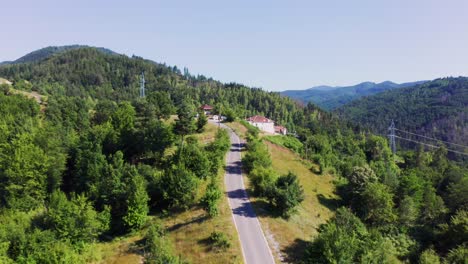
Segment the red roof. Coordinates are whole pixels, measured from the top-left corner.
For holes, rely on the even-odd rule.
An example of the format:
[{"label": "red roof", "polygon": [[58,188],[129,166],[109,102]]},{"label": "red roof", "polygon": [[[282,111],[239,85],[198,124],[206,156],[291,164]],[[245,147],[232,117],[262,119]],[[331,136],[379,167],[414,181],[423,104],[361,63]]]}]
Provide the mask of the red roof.
[{"label": "red roof", "polygon": [[270,123],[274,122],[274,121],[267,118],[263,116],[254,115],[256,116],[249,117],[247,120],[247,121],[255,123]]},{"label": "red roof", "polygon": [[206,104],[202,106],[201,105],[200,109],[205,110],[211,110],[214,108],[211,106]]}]

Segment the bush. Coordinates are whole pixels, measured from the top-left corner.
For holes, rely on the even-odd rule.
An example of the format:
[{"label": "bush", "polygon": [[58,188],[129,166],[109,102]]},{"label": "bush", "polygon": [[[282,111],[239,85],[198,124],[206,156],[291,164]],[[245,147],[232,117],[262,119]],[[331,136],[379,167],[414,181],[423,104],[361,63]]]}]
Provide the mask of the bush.
[{"label": "bush", "polygon": [[211,181],[208,185],[204,196],[202,197],[201,202],[203,209],[207,212],[210,217],[214,217],[218,215],[219,213],[218,203],[222,196],[222,192],[217,181],[213,177]]},{"label": "bush", "polygon": [[217,249],[218,250],[225,250],[231,247],[231,243],[229,239],[225,233],[215,231],[211,233],[209,239],[212,244],[213,248]]},{"label": "bush", "polygon": [[262,167],[266,168],[270,167],[272,163],[270,155],[267,148],[261,141],[257,140],[252,140],[247,145],[247,149],[248,151],[242,160],[244,165],[245,170],[249,173],[255,168]]},{"label": "bush", "polygon": [[187,169],[194,173],[197,177],[201,179],[205,179],[210,173],[209,168],[210,168],[209,163],[210,163],[207,157],[206,153],[203,148],[199,146],[198,142],[195,139],[192,143],[191,138],[187,138],[187,144],[184,145],[181,151],[181,153],[178,159],[179,164],[183,164]]},{"label": "bush", "polygon": [[298,179],[296,175],[290,172],[286,175],[279,177],[277,181],[274,189],[270,192],[269,197],[270,202],[279,210],[282,216],[287,218],[294,212],[296,207],[304,200],[304,193],[302,187],[299,183]]},{"label": "bush", "polygon": [[64,193],[56,190],[51,196],[45,219],[48,226],[56,233],[59,238],[70,240],[72,243],[87,242],[93,241],[103,231],[103,227],[108,225],[108,223],[101,223],[99,215],[83,195],[73,196],[71,200],[69,201]]},{"label": "bush", "polygon": [[165,238],[163,229],[159,223],[152,225],[149,229],[145,237],[145,251],[147,252],[145,256],[145,263],[154,264],[180,264],[185,263],[180,258],[173,255],[172,250],[169,243]]},{"label": "bush", "polygon": [[253,190],[254,194],[261,197],[266,197],[271,189],[274,188],[276,181],[277,176],[276,175],[272,168],[257,167],[250,172],[249,177],[251,184],[252,182]]},{"label": "bush", "polygon": [[195,198],[196,192],[198,185],[198,180],[196,176],[189,170],[184,167],[175,166],[165,171],[162,177],[160,183],[160,191],[163,195],[163,199],[170,208],[187,208],[195,202]]},{"label": "bush", "polygon": [[440,264],[440,259],[439,257],[433,249],[427,249],[429,250],[425,250],[420,256],[419,260],[419,264]]},{"label": "bush", "polygon": [[226,109],[224,113],[226,117],[226,122],[231,122],[235,121],[236,117],[237,117],[235,112],[231,109],[227,108],[229,109]]},{"label": "bush", "polygon": [[447,256],[446,261],[447,263],[454,264],[466,264],[466,260],[468,259],[468,247],[465,245],[461,245],[456,248],[451,250]]}]

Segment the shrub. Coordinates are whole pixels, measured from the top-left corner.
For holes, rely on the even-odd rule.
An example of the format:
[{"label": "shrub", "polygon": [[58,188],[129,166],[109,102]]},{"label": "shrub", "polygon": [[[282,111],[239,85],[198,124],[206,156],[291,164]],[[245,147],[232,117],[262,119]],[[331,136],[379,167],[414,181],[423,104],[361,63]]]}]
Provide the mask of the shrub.
[{"label": "shrub", "polygon": [[189,170],[184,167],[180,166],[174,166],[167,170],[166,170],[160,181],[160,191],[163,195],[163,199],[170,208],[187,208],[195,202],[195,198],[196,192],[198,185],[198,180],[196,176]]},{"label": "shrub", "polygon": [[272,163],[270,155],[266,146],[262,142],[257,140],[253,140],[248,143],[247,146],[248,151],[242,160],[243,161],[245,170],[250,173],[254,168],[262,167],[266,168],[270,167]]},{"label": "shrub", "polygon": [[465,245],[461,245],[456,248],[451,250],[447,256],[446,261],[447,263],[460,264],[466,264],[466,260],[468,259],[468,247]]},{"label": "shrub", "polygon": [[279,210],[282,216],[287,218],[294,212],[296,207],[304,200],[304,193],[302,187],[299,183],[298,179],[296,175],[290,172],[286,175],[279,177],[275,184],[275,188],[270,192],[269,197],[270,202]]},{"label": "shrub", "polygon": [[201,202],[203,209],[207,212],[210,217],[214,217],[218,215],[219,213],[218,203],[222,196],[222,191],[220,190],[218,182],[213,177],[211,181],[208,185],[204,196],[202,197]]},{"label": "shrub", "polygon": [[180,258],[173,255],[171,246],[166,239],[164,235],[164,231],[159,223],[152,225],[149,229],[145,237],[145,251],[147,252],[145,258],[145,263],[154,264],[180,264],[185,263]]},{"label": "shrub", "polygon": [[419,264],[440,264],[440,259],[439,257],[433,249],[428,249],[421,253],[419,260]]},{"label": "shrub", "polygon": [[252,183],[253,189],[254,194],[261,197],[266,197],[271,189],[274,188],[277,176],[276,175],[272,168],[257,167],[251,171],[249,175],[250,181]]},{"label": "shrub", "polygon": [[215,231],[211,233],[209,239],[212,244],[213,248],[217,249],[218,250],[225,250],[231,247],[231,243],[229,239],[225,233]]}]

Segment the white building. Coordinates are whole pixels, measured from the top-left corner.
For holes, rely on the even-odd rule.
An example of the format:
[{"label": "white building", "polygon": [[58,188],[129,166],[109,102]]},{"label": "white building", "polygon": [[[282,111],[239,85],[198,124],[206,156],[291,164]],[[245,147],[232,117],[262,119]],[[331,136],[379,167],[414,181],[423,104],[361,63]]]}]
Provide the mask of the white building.
[{"label": "white building", "polygon": [[250,117],[247,119],[248,123],[258,128],[262,131],[273,134],[275,133],[274,122],[274,121],[267,118],[263,116],[259,116],[258,115]]}]

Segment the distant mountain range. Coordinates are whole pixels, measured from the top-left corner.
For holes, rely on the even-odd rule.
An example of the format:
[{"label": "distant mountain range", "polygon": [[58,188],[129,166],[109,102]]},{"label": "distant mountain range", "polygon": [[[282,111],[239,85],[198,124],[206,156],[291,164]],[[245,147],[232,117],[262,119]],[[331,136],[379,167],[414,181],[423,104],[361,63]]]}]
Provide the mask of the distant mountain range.
[{"label": "distant mountain range", "polygon": [[[8,61],[0,62],[0,65],[11,64],[15,64],[33,62],[37,62],[45,59],[55,54],[67,51],[72,50],[83,48],[90,48],[90,46],[84,45],[68,45],[64,46],[51,46],[34,51],[27,54],[13,61]],[[92,47],[106,54],[119,54],[111,50],[100,47]]]},{"label": "distant mountain range", "polygon": [[352,86],[339,87],[327,86],[323,85],[304,90],[288,90],[281,92],[281,94],[305,103],[312,102],[326,110],[332,110],[362,97],[379,93],[388,90],[413,86],[423,83],[427,81],[420,81],[404,83],[400,84],[389,81],[386,81],[381,83],[365,82]]}]

